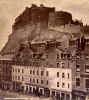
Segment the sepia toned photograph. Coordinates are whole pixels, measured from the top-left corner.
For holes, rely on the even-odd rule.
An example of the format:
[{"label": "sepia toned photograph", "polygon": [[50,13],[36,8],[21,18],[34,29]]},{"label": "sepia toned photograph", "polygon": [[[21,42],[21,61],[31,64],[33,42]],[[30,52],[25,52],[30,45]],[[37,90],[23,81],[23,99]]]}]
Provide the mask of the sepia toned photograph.
[{"label": "sepia toned photograph", "polygon": [[0,0],[0,100],[89,100],[89,0]]}]

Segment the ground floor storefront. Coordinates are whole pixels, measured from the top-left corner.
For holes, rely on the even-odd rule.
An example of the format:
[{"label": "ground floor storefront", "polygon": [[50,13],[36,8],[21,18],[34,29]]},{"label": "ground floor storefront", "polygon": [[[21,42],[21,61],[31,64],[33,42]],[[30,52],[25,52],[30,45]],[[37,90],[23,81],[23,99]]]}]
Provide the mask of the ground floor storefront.
[{"label": "ground floor storefront", "polygon": [[13,82],[13,90],[16,91],[21,92],[25,94],[30,94],[31,95],[32,94],[38,96],[51,97],[55,97],[56,99],[57,100],[72,100],[72,96],[71,92],[57,90],[48,88],[49,87],[44,87],[36,85],[23,83],[22,85],[19,81],[19,83],[17,82]]},{"label": "ground floor storefront", "polygon": [[0,88],[2,88],[2,90],[9,90],[13,91],[17,93],[27,94],[28,95],[32,95],[40,97],[40,96],[45,97],[52,97],[55,98],[53,97],[57,98],[53,100],[89,100],[89,92],[79,91],[74,90],[70,92],[66,91],[62,91],[46,87],[44,87],[37,85],[30,84],[26,83],[16,82],[2,82],[2,84],[0,84]]},{"label": "ground floor storefront", "polygon": [[73,91],[72,94],[73,99],[71,100],[89,100],[89,93],[88,92],[80,91]]},{"label": "ground floor storefront", "polygon": [[12,82],[4,81],[3,80],[0,84],[0,89],[5,90],[12,90]]}]

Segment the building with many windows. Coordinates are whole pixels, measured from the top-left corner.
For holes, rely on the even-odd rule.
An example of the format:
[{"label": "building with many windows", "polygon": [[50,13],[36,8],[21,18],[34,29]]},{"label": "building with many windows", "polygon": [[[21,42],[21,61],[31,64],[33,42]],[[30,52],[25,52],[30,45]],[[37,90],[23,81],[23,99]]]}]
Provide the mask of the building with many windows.
[{"label": "building with many windows", "polygon": [[49,96],[58,96],[59,98],[63,98],[63,100],[71,100],[72,96],[72,72],[71,68],[62,68],[60,65],[59,68],[58,68],[54,66],[55,67],[48,66],[50,67],[38,66],[40,67],[35,66],[31,66],[29,65],[25,66],[21,65],[12,65],[12,77],[13,89],[17,91],[24,91],[22,92],[27,93],[29,94],[34,93],[38,95]]},{"label": "building with many windows", "polygon": [[[9,37],[9,39],[6,45],[1,52],[2,56],[0,60],[0,88],[6,90],[11,90],[24,93],[30,94],[34,94],[38,96],[42,95],[43,96],[51,96],[56,97],[60,100],[88,100],[89,94],[89,37],[83,35],[81,31],[83,27],[83,23],[76,21],[74,22],[72,19],[72,15],[69,13],[63,11],[59,11],[59,12],[55,11],[55,8],[45,7],[42,5],[39,7],[33,4],[30,8],[27,7],[23,13],[19,16],[16,19],[14,24],[12,28],[12,33]],[[10,60],[9,56],[12,56]],[[2,58],[5,57],[5,59]]]}]

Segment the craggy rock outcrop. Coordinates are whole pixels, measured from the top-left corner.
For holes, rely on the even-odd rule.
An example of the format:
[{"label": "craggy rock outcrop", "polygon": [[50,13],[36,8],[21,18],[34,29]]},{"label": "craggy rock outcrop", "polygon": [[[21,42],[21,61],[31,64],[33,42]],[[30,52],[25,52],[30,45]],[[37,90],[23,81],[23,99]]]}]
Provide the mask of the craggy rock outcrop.
[{"label": "craggy rock outcrop", "polygon": [[[58,38],[60,35],[60,31],[56,36],[56,30],[52,31],[52,35],[51,36],[50,26],[54,27],[64,25],[69,23],[73,23],[72,19],[72,15],[70,13],[62,11],[57,12],[56,13],[55,8],[47,7],[42,6],[44,5],[40,5],[40,7],[37,6],[33,4],[29,9],[27,6],[23,13],[18,16],[15,20],[15,22],[12,27],[12,34],[9,36],[8,41],[4,47],[1,52],[2,55],[9,54],[14,54],[19,50],[20,46],[20,44],[24,41],[30,41],[30,42],[35,40],[41,36],[41,40],[46,38],[46,40],[53,36],[54,38]],[[61,34],[63,34],[62,32]]]}]

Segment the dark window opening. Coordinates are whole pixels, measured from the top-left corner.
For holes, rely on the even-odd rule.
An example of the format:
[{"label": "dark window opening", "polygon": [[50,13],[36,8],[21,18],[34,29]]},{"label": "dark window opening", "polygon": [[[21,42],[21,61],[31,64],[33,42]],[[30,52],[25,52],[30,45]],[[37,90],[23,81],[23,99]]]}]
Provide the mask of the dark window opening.
[{"label": "dark window opening", "polygon": [[33,69],[33,75],[35,75],[35,71]]},{"label": "dark window opening", "polygon": [[37,78],[37,83],[39,83],[38,79]]},{"label": "dark window opening", "polygon": [[48,84],[48,79],[47,81],[47,86]]},{"label": "dark window opening", "polygon": [[18,80],[20,80],[20,76],[18,76]]},{"label": "dark window opening", "polygon": [[66,87],[65,86],[65,83],[62,83],[62,88]]},{"label": "dark window opening", "polygon": [[57,82],[57,87],[59,87],[59,82]]},{"label": "dark window opening", "polygon": [[89,73],[89,65],[85,65],[85,72],[88,73]]},{"label": "dark window opening", "polygon": [[46,72],[46,76],[50,75],[49,74],[47,70]]},{"label": "dark window opening", "polygon": [[37,69],[37,75],[39,75],[39,71]]},{"label": "dark window opening", "polygon": [[68,88],[70,88],[69,82],[68,84]]},{"label": "dark window opening", "polygon": [[65,65],[66,64],[62,63],[62,68],[66,67],[65,66]]},{"label": "dark window opening", "polygon": [[43,80],[41,80],[41,84],[43,84]]},{"label": "dark window opening", "polygon": [[30,77],[30,82],[32,82],[32,79]]},{"label": "dark window opening", "polygon": [[57,77],[59,77],[59,72],[57,72]]},{"label": "dark window opening", "polygon": [[57,59],[59,59],[59,54],[57,54]]},{"label": "dark window opening", "polygon": [[89,79],[86,79],[86,88],[89,88]]},{"label": "dark window opening", "polygon": [[63,58],[63,53],[61,53],[61,58]]},{"label": "dark window opening", "polygon": [[35,83],[35,79],[33,79],[33,83]]},{"label": "dark window opening", "polygon": [[59,67],[59,63],[57,63],[57,67]]},{"label": "dark window opening", "polygon": [[65,76],[63,72],[62,74],[62,78],[65,78]]},{"label": "dark window opening", "polygon": [[70,76],[68,72],[68,80]]},{"label": "dark window opening", "polygon": [[70,58],[70,54],[67,54],[67,58]]},{"label": "dark window opening", "polygon": [[32,70],[30,70],[30,74],[32,74]]},{"label": "dark window opening", "polygon": [[76,71],[79,72],[80,72],[80,65],[76,65]]},{"label": "dark window opening", "polygon": [[76,86],[80,86],[80,78],[76,78]]},{"label": "dark window opening", "polygon": [[45,75],[44,74],[44,71],[41,71],[41,76]]}]

